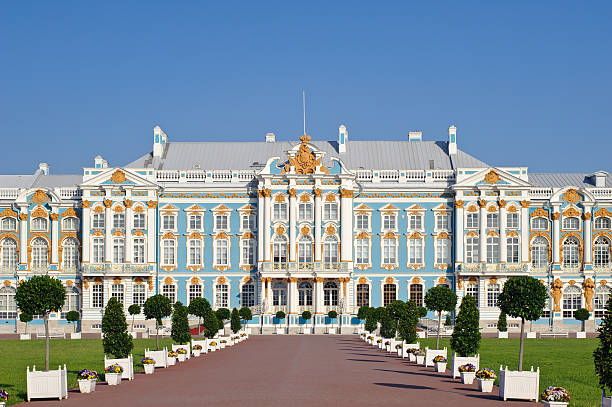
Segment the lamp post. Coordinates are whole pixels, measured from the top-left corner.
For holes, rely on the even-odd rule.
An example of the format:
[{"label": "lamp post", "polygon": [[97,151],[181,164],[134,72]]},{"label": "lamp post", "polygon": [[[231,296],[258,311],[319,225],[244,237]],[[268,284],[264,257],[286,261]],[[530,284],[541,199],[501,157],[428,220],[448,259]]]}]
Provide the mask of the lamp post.
[{"label": "lamp post", "polygon": [[553,280],[552,271],[552,262],[547,262],[546,266],[548,278],[548,286],[547,288],[549,300],[549,331],[552,332],[554,328],[553,325],[553,319],[554,315],[553,306],[553,299],[550,288],[552,284],[552,278]]}]

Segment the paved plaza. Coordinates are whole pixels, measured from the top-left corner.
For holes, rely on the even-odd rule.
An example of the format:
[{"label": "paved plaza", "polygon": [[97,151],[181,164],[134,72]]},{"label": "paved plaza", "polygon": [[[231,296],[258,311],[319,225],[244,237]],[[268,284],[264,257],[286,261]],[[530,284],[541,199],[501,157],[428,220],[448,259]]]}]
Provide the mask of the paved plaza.
[{"label": "paved plaza", "polygon": [[123,381],[118,388],[99,383],[94,394],[82,394],[71,390],[68,400],[60,401],[33,401],[30,406],[131,406],[178,406],[182,407],[201,406],[288,406],[292,407],[309,406],[465,406],[526,405],[526,402],[504,402],[497,399],[497,388],[493,393],[484,394],[477,391],[477,385],[464,385],[445,374],[436,374],[433,368],[420,367],[368,345],[356,336],[252,336],[249,340],[229,349],[205,355],[166,369],[156,369],[155,374],[149,376],[139,373],[132,382]]}]

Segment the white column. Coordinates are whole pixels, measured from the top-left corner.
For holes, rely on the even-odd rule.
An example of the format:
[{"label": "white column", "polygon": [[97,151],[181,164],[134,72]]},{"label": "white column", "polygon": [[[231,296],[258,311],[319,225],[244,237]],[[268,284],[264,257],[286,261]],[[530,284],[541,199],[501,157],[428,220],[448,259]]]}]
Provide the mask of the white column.
[{"label": "white column", "polygon": [[583,265],[591,265],[592,261],[592,215],[590,206],[585,206],[584,211],[583,217],[584,221],[584,246],[583,261]]},{"label": "white column", "polygon": [[124,200],[125,210],[125,252],[126,254],[125,259],[126,263],[132,263],[133,259],[133,255],[132,234],[131,236],[132,230],[132,200]]},{"label": "white column", "polygon": [[352,258],[353,238],[352,234],[353,228],[352,224],[353,216],[352,204],[353,192],[352,190],[341,189],[341,258],[342,262],[351,262]]},{"label": "white column", "polygon": [[[59,230],[58,226],[59,214],[55,212],[50,214],[51,222],[51,264],[58,264],[59,258],[58,254],[59,252]],[[53,210],[57,210],[55,207]]]},{"label": "white column", "polygon": [[529,220],[529,201],[521,201],[521,261],[525,264],[529,263],[529,255],[530,257],[529,248],[529,227],[530,229]]},{"label": "white column", "polygon": [[[257,209],[258,219],[258,240],[257,244],[258,254],[258,262],[262,262],[264,258],[263,252],[265,247],[263,234],[265,229],[264,222],[264,206],[263,191],[258,190],[258,205]],[[264,299],[263,295],[261,298]]]},{"label": "white column", "polygon": [[105,262],[108,263],[112,262],[112,212],[111,208],[112,204],[112,201],[108,199],[104,199],[105,211]]},{"label": "white column", "polygon": [[82,239],[82,263],[90,263],[90,201],[82,201],[82,217],[81,221]]},{"label": "white column", "polygon": [[296,190],[293,188],[289,190],[289,246],[289,262],[296,262],[296,250],[297,228],[297,209]]},{"label": "white column", "polygon": [[455,201],[455,229],[454,234],[455,246],[455,263],[463,263],[464,259],[464,252],[463,254],[464,246],[464,207],[463,209],[464,201]]},{"label": "white column", "polygon": [[314,233],[315,245],[314,255],[315,257],[315,262],[321,262],[322,258],[321,253],[321,224],[322,218],[321,195],[321,190],[317,188],[314,191],[315,196],[314,203],[315,229]]},{"label": "white column", "polygon": [[20,263],[27,264],[28,260],[27,251],[27,246],[28,224],[28,220],[27,207],[21,209],[21,213],[19,214],[20,224]]},{"label": "white column", "polygon": [[156,263],[156,237],[157,233],[156,226],[156,213],[157,201],[148,201],[147,204],[148,208],[147,209],[147,263]]},{"label": "white column", "polygon": [[315,296],[314,302],[315,300],[315,313],[318,314],[323,313],[323,280],[325,280],[321,277],[317,277],[316,279],[315,277],[315,288],[314,292]]},{"label": "white column", "polygon": [[553,208],[552,218],[553,216],[553,233],[552,237],[553,263],[556,264],[560,264],[559,242],[560,236],[560,214],[559,210],[561,205],[555,205]]},{"label": "white column", "polygon": [[506,202],[503,200],[499,200],[499,218],[500,234],[499,232],[500,240],[500,263],[505,263],[507,260],[507,244],[506,231],[507,225],[506,210],[505,206]]},{"label": "white column", "polygon": [[264,189],[264,225],[263,229],[264,237],[264,261],[269,262],[271,261],[270,232],[271,210],[271,191],[268,189]]},{"label": "white column", "polygon": [[478,201],[480,207],[479,216],[480,235],[479,240],[479,257],[481,263],[485,263],[487,258],[486,253],[486,202],[486,201],[482,199]]},{"label": "white column", "polygon": [[289,302],[288,313],[291,314],[297,314],[298,310],[298,300],[297,295],[298,297],[297,286],[297,278],[290,276],[288,284],[288,294],[289,298],[288,304]]}]

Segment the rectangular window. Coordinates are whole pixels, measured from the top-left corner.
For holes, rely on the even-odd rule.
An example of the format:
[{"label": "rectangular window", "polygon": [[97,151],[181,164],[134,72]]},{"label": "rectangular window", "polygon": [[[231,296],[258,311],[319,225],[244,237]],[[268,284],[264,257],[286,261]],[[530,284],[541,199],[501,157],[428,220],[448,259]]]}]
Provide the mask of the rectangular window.
[{"label": "rectangular window", "polygon": [[202,216],[200,215],[190,215],[189,218],[189,229],[192,230],[201,230],[202,228]]},{"label": "rectangular window", "polygon": [[218,284],[217,286],[216,284],[215,306],[218,308],[228,308],[228,301],[229,295],[228,290],[228,286],[223,284]]},{"label": "rectangular window", "polygon": [[474,283],[469,283],[471,284],[467,284],[466,293],[466,295],[472,296],[475,300],[477,308],[479,305],[479,293],[478,284]]},{"label": "rectangular window", "polygon": [[335,202],[326,202],[323,207],[323,220],[326,221],[330,221],[337,220],[338,218],[338,204]]},{"label": "rectangular window", "polygon": [[498,284],[489,284],[487,288],[487,306],[490,308],[497,307],[497,303],[500,292],[500,285]]},{"label": "rectangular window", "polygon": [[479,218],[478,213],[468,213],[467,215],[466,224],[466,228],[472,229],[480,227],[479,226]]},{"label": "rectangular window", "polygon": [[512,237],[507,239],[507,260],[506,258],[507,263],[518,263],[519,261],[519,241],[518,237]]},{"label": "rectangular window", "polygon": [[490,236],[486,238],[487,263],[495,264],[499,262],[500,257],[499,248],[499,238],[495,236]]},{"label": "rectangular window", "polygon": [[357,307],[368,306],[369,306],[369,285],[367,284],[358,284],[357,287]]},{"label": "rectangular window", "polygon": [[189,303],[195,299],[195,298],[199,298],[203,297],[203,289],[201,284],[193,284],[189,286]]},{"label": "rectangular window", "polygon": [[449,215],[445,214],[438,214],[436,217],[436,229],[441,230],[448,230],[449,228]]},{"label": "rectangular window", "polygon": [[174,230],[175,228],[175,216],[173,215],[166,215],[162,216],[162,229],[167,230]]},{"label": "rectangular window", "polygon": [[166,284],[162,286],[162,295],[168,298],[169,299],[171,304],[174,304],[176,301],[176,286],[172,284]]},{"label": "rectangular window", "polygon": [[117,299],[121,304],[125,304],[124,297],[124,288],[123,284],[113,284],[111,287],[111,297],[113,297]]},{"label": "rectangular window", "polygon": [[201,265],[202,261],[202,244],[201,240],[195,239],[191,239],[189,242],[189,265]]},{"label": "rectangular window", "polygon": [[547,230],[548,228],[548,221],[546,218],[540,217],[536,217],[532,219],[531,224],[532,229],[537,230]]},{"label": "rectangular window", "polygon": [[304,203],[300,203],[298,207],[298,219],[301,220],[310,220],[314,217],[313,216],[312,204],[308,202]]},{"label": "rectangular window", "polygon": [[105,220],[104,213],[94,213],[93,216],[92,224],[94,229],[103,229],[105,226]]},{"label": "rectangular window", "polygon": [[245,230],[255,230],[256,228],[256,216],[251,214],[246,214],[248,215],[242,215],[242,229]]},{"label": "rectangular window", "polygon": [[102,284],[94,284],[92,287],[92,307],[95,308],[103,308],[104,302],[104,288]]},{"label": "rectangular window", "polygon": [[124,263],[125,261],[125,242],[123,238],[114,238],[113,241],[113,263]]},{"label": "rectangular window", "polygon": [[450,264],[450,239],[436,239],[436,264]]},{"label": "rectangular window", "polygon": [[356,239],[356,264],[369,264],[369,256],[370,252],[369,247],[369,239]]},{"label": "rectangular window", "polygon": [[414,301],[415,302],[417,306],[423,306],[423,286],[420,284],[411,284],[410,287],[410,300]]},{"label": "rectangular window", "polygon": [[498,214],[494,213],[488,213],[486,217],[487,224],[486,222],[487,229],[488,228],[498,228],[499,226],[498,218]]},{"label": "rectangular window", "polygon": [[133,242],[133,261],[134,263],[139,264],[145,263],[145,243],[144,238],[135,238]]},{"label": "rectangular window", "polygon": [[409,226],[410,230],[421,230],[422,228],[422,216],[417,214],[413,214],[409,215]]},{"label": "rectangular window", "polygon": [[215,228],[216,230],[227,231],[228,229],[228,215],[227,215],[220,214],[215,216]]},{"label": "rectangular window", "polygon": [[409,239],[408,242],[409,249],[408,260],[410,264],[423,264],[422,251],[422,239]]},{"label": "rectangular window", "polygon": [[518,213],[507,213],[507,219],[506,217],[507,223],[507,228],[516,229],[519,227],[519,218]]},{"label": "rectangular window", "polygon": [[162,242],[163,251],[162,264],[165,266],[173,266],[175,263],[175,241],[167,239]]},{"label": "rectangular window", "polygon": [[144,229],[145,227],[145,215],[142,213],[134,213],[133,216],[133,228],[136,229]]},{"label": "rectangular window", "polygon": [[105,246],[104,239],[102,238],[94,238],[93,241],[93,263],[102,263],[104,262],[105,252]]},{"label": "rectangular window", "polygon": [[390,264],[396,264],[397,259],[396,258],[396,239],[383,239],[383,264],[387,265]]},{"label": "rectangular window", "polygon": [[146,288],[144,284],[134,284],[133,287],[133,304],[136,304],[142,307],[144,305],[146,298]]},{"label": "rectangular window", "polygon": [[255,305],[255,288],[253,284],[244,284],[242,287],[242,291],[240,301],[241,299],[241,305],[244,307],[254,307]]},{"label": "rectangular window", "polygon": [[225,266],[229,264],[228,251],[228,239],[220,239],[216,241],[216,265]]},{"label": "rectangular window", "polygon": [[247,265],[255,265],[255,255],[254,240],[250,239],[243,239],[242,242],[242,264]]},{"label": "rectangular window", "polygon": [[382,218],[383,222],[383,230],[396,230],[396,215],[394,214],[384,214]]},{"label": "rectangular window", "polygon": [[284,202],[275,202],[273,206],[273,219],[276,220],[286,220],[287,218],[287,204]]},{"label": "rectangular window", "polygon": [[356,215],[356,230],[369,230],[369,215],[363,214],[360,214]]},{"label": "rectangular window", "polygon": [[125,227],[125,214],[123,213],[115,213],[113,216],[113,228],[118,229],[124,229]]}]

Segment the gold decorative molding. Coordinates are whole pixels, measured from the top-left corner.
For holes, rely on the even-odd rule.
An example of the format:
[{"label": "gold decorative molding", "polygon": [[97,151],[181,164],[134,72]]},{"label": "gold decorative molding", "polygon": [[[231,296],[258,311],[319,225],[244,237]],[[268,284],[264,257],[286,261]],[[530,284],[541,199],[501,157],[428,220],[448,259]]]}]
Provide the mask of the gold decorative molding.
[{"label": "gold decorative molding", "polygon": [[35,218],[38,217],[47,218],[48,214],[47,213],[42,207],[38,206],[35,210],[31,212],[31,216]]},{"label": "gold decorative molding", "polygon": [[148,279],[148,285],[149,291],[152,291],[153,289],[153,280],[152,276],[149,276]]},{"label": "gold decorative molding", "polygon": [[313,191],[313,192],[315,196],[316,197],[320,198],[322,195],[322,190],[319,188],[315,188]]},{"label": "gold decorative molding", "polygon": [[176,238],[174,234],[171,232],[166,232],[162,237],[162,239],[174,239]]},{"label": "gold decorative molding", "polygon": [[[202,237],[202,235],[198,232],[192,232],[188,237],[188,239],[201,239]],[[249,233],[248,231],[247,233]]]},{"label": "gold decorative molding", "polygon": [[221,284],[222,285],[226,284],[226,278],[223,276],[219,276],[217,279],[217,284]]},{"label": "gold decorative molding", "polygon": [[470,284],[474,284],[478,282],[478,279],[476,277],[472,276],[473,277],[470,277],[468,281],[469,281]]},{"label": "gold decorative molding", "polygon": [[27,213],[20,213],[19,215],[19,219],[22,221],[26,221],[28,217]]},{"label": "gold decorative molding", "polygon": [[493,170],[491,170],[485,175],[483,180],[488,184],[496,184],[499,182],[500,178],[498,174]]},{"label": "gold decorative molding", "polygon": [[12,283],[8,280],[4,280],[4,286],[9,287],[11,284]]},{"label": "gold decorative molding", "polygon": [[498,211],[498,208],[494,205],[490,205],[489,207],[488,205],[487,211],[490,213],[494,213]]},{"label": "gold decorative molding", "polygon": [[99,230],[95,230],[92,234],[92,236],[104,236],[104,232],[102,230],[98,229]]},{"label": "gold decorative molding", "polygon": [[152,200],[148,201],[147,202],[147,206],[148,208],[152,208],[153,209],[157,207],[158,203],[155,201],[150,201]]},{"label": "gold decorative molding", "polygon": [[125,182],[127,180],[125,172],[120,169],[118,169],[111,175],[110,180],[114,183],[120,184]]},{"label": "gold decorative molding", "polygon": [[583,219],[586,220],[591,220],[592,214],[590,213],[584,213],[583,215]]},{"label": "gold decorative molding", "polygon": [[479,235],[479,233],[473,230],[469,231],[466,235],[468,237],[478,237]]},{"label": "gold decorative molding", "polygon": [[593,312],[593,301],[595,285],[592,279],[591,278],[587,278],[582,285],[583,290],[583,294],[585,298],[586,307],[585,307],[589,312]]},{"label": "gold decorative molding", "polygon": [[512,230],[510,231],[508,231],[507,234],[508,237],[518,237],[519,235],[516,231]]},{"label": "gold decorative molding", "polygon": [[370,237],[365,231],[362,231],[354,237],[357,239],[370,239]]},{"label": "gold decorative molding", "polygon": [[368,282],[366,278],[362,276],[363,277],[359,277],[358,282],[358,284],[367,284]]},{"label": "gold decorative molding", "polygon": [[389,276],[387,277],[386,277],[384,281],[386,285],[387,284],[395,284],[395,281],[393,277]]},{"label": "gold decorative molding", "polygon": [[449,237],[448,233],[447,233],[443,231],[443,232],[438,233],[438,235],[436,237],[439,239],[448,239]]},{"label": "gold decorative molding", "polygon": [[241,237],[243,239],[253,239],[256,237],[250,232],[248,231],[244,233]]},{"label": "gold decorative molding", "polygon": [[573,280],[569,280],[568,284],[573,285],[577,284],[576,283],[576,281],[572,279]]},{"label": "gold decorative molding", "polygon": [[326,195],[325,200],[327,202],[336,202],[336,198],[335,194],[331,193],[330,193]]},{"label": "gold decorative molding", "polygon": [[489,280],[489,284],[497,284],[498,280],[496,277],[491,277]]},{"label": "gold decorative molding", "polygon": [[520,204],[522,208],[529,208],[530,206],[530,202],[525,200],[521,201],[520,200]]},{"label": "gold decorative molding", "polygon": [[113,211],[116,213],[123,213],[124,211],[124,207],[122,205],[118,204],[113,207]]},{"label": "gold decorative molding", "polygon": [[0,217],[17,217],[17,213],[10,208],[6,208],[5,210],[0,213]]},{"label": "gold decorative molding", "polygon": [[61,217],[79,217],[77,212],[76,212],[74,208],[71,207],[62,212]]},{"label": "gold decorative molding", "polygon": [[511,213],[515,213],[519,211],[518,210],[516,206],[512,205],[508,207],[507,212]]},{"label": "gold decorative molding", "polygon": [[420,277],[416,276],[412,278],[411,281],[412,284],[420,284],[422,281]]},{"label": "gold decorative molding", "polygon": [[500,208],[504,208],[506,205],[506,201],[502,199],[498,201],[498,205]]},{"label": "gold decorative molding", "polygon": [[39,189],[34,192],[34,193],[30,199],[30,200],[38,205],[42,205],[50,201],[50,199],[46,193],[40,189]]},{"label": "gold decorative molding", "polygon": [[222,239],[227,239],[230,237],[224,232],[220,232],[215,235],[213,235],[213,239],[215,240]]},{"label": "gold decorative molding", "polygon": [[281,194],[279,194],[275,196],[275,202],[286,202],[285,197],[285,195]]},{"label": "gold decorative molding", "polygon": [[104,207],[101,205],[96,205],[93,210],[94,213],[104,213]]},{"label": "gold decorative molding", "polygon": [[286,230],[284,226],[280,225],[276,228],[276,234],[279,235],[284,235]]},{"label": "gold decorative molding", "polygon": [[573,207],[571,207],[567,209],[562,213],[564,217],[576,217],[580,216],[580,212],[576,209]]},{"label": "gold decorative molding", "polygon": [[199,285],[201,280],[197,277],[192,277],[190,280],[190,284],[193,285]]},{"label": "gold decorative molding", "polygon": [[104,198],[103,203],[106,208],[110,208],[112,205],[112,201],[109,199],[105,199]]},{"label": "gold decorative molding", "polygon": [[[426,268],[424,264],[413,264],[406,267],[409,269],[418,270]],[[395,268],[397,268],[396,266]]]},{"label": "gold decorative molding", "polygon": [[84,277],[83,279],[84,283],[84,289],[87,290],[89,289],[89,279],[88,277]]},{"label": "gold decorative molding", "polygon": [[334,235],[336,233],[336,229],[333,225],[329,225],[326,229],[326,233],[329,235]]},{"label": "gold decorative molding", "polygon": [[554,220],[558,220],[560,219],[560,215],[562,215],[558,212],[553,212],[552,215],[552,219]]},{"label": "gold decorative molding", "polygon": [[[305,134],[300,138],[301,142],[297,154],[293,157],[289,157],[289,165],[295,168],[295,174],[315,174],[317,166],[321,166],[321,158],[317,159],[315,155],[308,146],[309,141],[312,139]],[[288,172],[288,168],[286,166],[283,172]]]},{"label": "gold decorative molding", "polygon": [[73,281],[71,280],[67,280],[66,282],[66,286],[69,286],[70,287],[74,285]]},{"label": "gold decorative molding", "polygon": [[473,212],[471,213],[478,212],[478,209],[476,205],[469,205],[467,209],[468,212]]},{"label": "gold decorative molding", "polygon": [[98,285],[99,284],[103,284],[103,278],[101,277],[95,277],[94,280],[94,284]]},{"label": "gold decorative molding", "polygon": [[353,198],[354,196],[354,191],[352,190],[344,189],[340,189],[340,192],[341,198]]},{"label": "gold decorative molding", "polygon": [[600,285],[607,285],[607,280],[603,279],[601,280],[600,281]]},{"label": "gold decorative molding", "polygon": [[457,208],[463,208],[465,203],[465,202],[461,200],[458,200],[454,202],[454,207]]},{"label": "gold decorative molding", "polygon": [[569,204],[574,204],[580,201],[581,200],[580,196],[576,190],[574,189],[569,189],[562,195],[561,199],[565,201]]},{"label": "gold decorative molding", "polygon": [[310,228],[307,226],[303,226],[300,231],[301,234],[306,236],[310,234]]},{"label": "gold decorative molding", "polygon": [[141,214],[139,213],[144,213],[145,211],[144,207],[140,205],[137,205],[134,209],[134,213]]},{"label": "gold decorative molding", "polygon": [[113,279],[113,283],[116,284],[121,284],[122,280],[120,277],[116,277]]},{"label": "gold decorative molding", "polygon": [[55,213],[52,213],[49,215],[51,220],[54,221],[58,221],[59,219],[59,214]]},{"label": "gold decorative molding", "polygon": [[438,278],[438,284],[447,284],[447,278],[443,276],[442,276]]},{"label": "gold decorative molding", "polygon": [[135,284],[143,284],[143,278],[141,277],[135,277],[137,278],[133,278],[135,279],[133,280]]},{"label": "gold decorative molding", "polygon": [[486,200],[481,199],[477,201],[480,208],[485,208],[487,203]]},{"label": "gold decorative molding", "polygon": [[492,230],[487,233],[487,236],[494,236],[499,237],[499,233],[496,231]]},{"label": "gold decorative molding", "polygon": [[125,199],[123,202],[125,207],[127,208],[131,208],[133,204],[133,201],[129,199]]},{"label": "gold decorative molding", "polygon": [[116,236],[123,237],[125,236],[123,232],[124,231],[118,230],[117,230],[112,233],[112,236]]},{"label": "gold decorative molding", "polygon": [[265,198],[270,198],[271,196],[272,191],[269,189],[267,188],[263,190],[263,194]]},{"label": "gold decorative molding", "polygon": [[543,217],[548,218],[548,213],[545,209],[541,208],[537,208],[532,212],[530,213],[530,217]]},{"label": "gold decorative molding", "polygon": [[414,231],[416,232],[414,232],[408,236],[408,239],[422,239],[423,236],[418,232]]},{"label": "gold decorative molding", "polygon": [[87,200],[83,200],[82,202],[81,200],[81,204],[82,208],[90,208],[91,204],[91,202]]},{"label": "gold decorative molding", "polygon": [[243,279],[243,284],[248,284],[252,282],[253,281],[251,277],[249,276],[245,276]]},{"label": "gold decorative molding", "polygon": [[291,187],[288,191],[288,193],[290,197],[291,198],[295,198],[297,194],[297,193],[296,189],[292,188]]},{"label": "gold decorative molding", "polygon": [[165,283],[163,284],[169,285],[174,283],[174,281],[171,277],[167,276],[168,277],[165,277],[163,281]]},{"label": "gold decorative molding", "polygon": [[306,202],[304,203],[310,202],[310,196],[307,194],[301,194],[300,197],[300,202]]},{"label": "gold decorative molding", "polygon": [[598,210],[593,214],[597,217],[612,217],[612,212],[611,212],[606,208],[602,208]]}]

